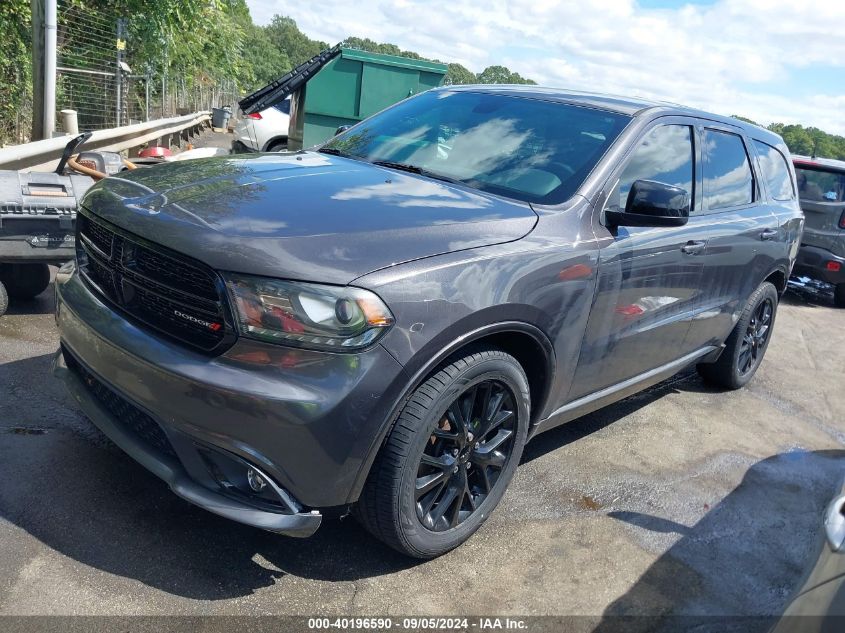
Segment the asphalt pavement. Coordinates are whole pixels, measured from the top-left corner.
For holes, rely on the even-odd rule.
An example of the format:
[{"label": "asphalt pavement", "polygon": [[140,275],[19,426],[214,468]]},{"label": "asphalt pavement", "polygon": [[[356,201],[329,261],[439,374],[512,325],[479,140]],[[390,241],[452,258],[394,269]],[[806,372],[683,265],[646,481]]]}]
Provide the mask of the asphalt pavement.
[{"label": "asphalt pavement", "polygon": [[487,524],[466,545],[434,561],[407,560],[368,536],[351,518],[328,520],[311,540],[291,539],[240,526],[189,505],[115,447],[88,422],[50,374],[50,362],[58,347],[51,288],[33,301],[15,303],[0,321],[0,614],[383,615],[432,614],[774,614],[781,609],[813,555],[821,525],[821,512],[845,476],[845,311],[787,295],[781,307],[767,358],[750,386],[737,392],[720,392],[704,385],[693,371],[686,372],[650,390],[536,438],[528,447],[510,490]]}]

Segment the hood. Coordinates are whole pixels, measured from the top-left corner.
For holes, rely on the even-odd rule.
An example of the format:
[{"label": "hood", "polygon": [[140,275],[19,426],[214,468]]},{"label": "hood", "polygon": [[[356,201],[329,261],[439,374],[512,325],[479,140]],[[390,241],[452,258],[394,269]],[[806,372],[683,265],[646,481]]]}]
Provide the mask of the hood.
[{"label": "hood", "polygon": [[444,253],[516,240],[530,232],[538,219],[529,205],[359,161],[313,152],[266,154],[193,160],[128,171],[95,184],[81,203],[86,209],[128,231],[199,260],[216,269],[278,277],[343,284],[369,272],[403,262]]}]

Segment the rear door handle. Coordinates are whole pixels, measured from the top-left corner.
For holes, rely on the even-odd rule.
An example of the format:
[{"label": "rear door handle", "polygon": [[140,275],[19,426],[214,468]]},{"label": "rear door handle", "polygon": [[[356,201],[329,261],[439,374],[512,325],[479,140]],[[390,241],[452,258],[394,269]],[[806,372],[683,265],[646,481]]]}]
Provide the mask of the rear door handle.
[{"label": "rear door handle", "polygon": [[767,228],[761,232],[760,237],[761,240],[766,241],[774,239],[778,236],[778,231],[773,229],[769,229]]},{"label": "rear door handle", "polygon": [[693,255],[699,254],[705,250],[706,246],[706,241],[688,241],[685,245],[681,247],[681,251],[686,254]]}]

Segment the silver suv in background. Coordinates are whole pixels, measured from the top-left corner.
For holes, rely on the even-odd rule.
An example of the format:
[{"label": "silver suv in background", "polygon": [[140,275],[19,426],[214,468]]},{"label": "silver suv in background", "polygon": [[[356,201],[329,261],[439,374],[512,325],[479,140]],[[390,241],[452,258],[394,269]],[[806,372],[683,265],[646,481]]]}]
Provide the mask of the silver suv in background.
[{"label": "silver suv in background", "polygon": [[287,149],[288,132],[290,119],[290,96],[284,100],[260,112],[256,112],[248,115],[239,110],[238,117],[234,130],[235,139],[232,143],[232,149],[234,153],[249,152],[275,152]]},{"label": "silver suv in background", "polygon": [[805,224],[801,246],[794,269],[795,274],[834,285],[834,302],[839,307],[845,307],[845,161],[797,156],[792,156],[797,176],[800,205],[805,215]]}]

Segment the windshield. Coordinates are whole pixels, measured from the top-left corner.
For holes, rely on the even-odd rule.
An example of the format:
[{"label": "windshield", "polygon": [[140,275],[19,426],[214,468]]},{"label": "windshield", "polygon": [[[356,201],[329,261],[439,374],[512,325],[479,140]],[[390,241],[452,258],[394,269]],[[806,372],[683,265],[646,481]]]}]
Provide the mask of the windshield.
[{"label": "windshield", "polygon": [[322,150],[399,168],[403,167],[431,177],[460,182],[477,189],[528,202],[555,204],[570,198],[610,145],[629,121],[630,117],[606,111],[522,97],[469,92],[432,91],[407,100],[362,122],[353,129],[330,140]]},{"label": "windshield", "polygon": [[826,202],[840,202],[845,201],[845,173],[810,168],[796,165],[796,173],[800,200]]}]

